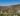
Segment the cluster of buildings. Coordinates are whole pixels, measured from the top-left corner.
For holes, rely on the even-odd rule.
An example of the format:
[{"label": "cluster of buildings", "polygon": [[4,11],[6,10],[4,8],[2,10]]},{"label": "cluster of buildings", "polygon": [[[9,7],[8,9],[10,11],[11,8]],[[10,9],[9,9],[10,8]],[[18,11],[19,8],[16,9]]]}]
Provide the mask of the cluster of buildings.
[{"label": "cluster of buildings", "polygon": [[5,14],[9,15],[10,14],[11,15],[16,14],[20,14],[20,6],[10,6],[6,7],[0,7],[0,14]]}]

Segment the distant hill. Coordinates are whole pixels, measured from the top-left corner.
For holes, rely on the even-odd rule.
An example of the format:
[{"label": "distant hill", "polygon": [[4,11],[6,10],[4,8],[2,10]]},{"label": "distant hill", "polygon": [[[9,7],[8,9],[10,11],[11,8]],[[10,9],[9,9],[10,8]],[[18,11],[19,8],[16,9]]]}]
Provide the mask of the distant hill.
[{"label": "distant hill", "polygon": [[0,6],[0,8],[4,8],[13,7],[20,6],[20,4],[16,4],[18,5],[14,5],[6,6]]}]

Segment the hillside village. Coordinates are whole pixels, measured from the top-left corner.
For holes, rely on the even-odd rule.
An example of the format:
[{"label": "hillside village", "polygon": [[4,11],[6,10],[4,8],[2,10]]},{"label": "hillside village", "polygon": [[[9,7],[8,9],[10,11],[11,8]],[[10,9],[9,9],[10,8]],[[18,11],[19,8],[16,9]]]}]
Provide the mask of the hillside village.
[{"label": "hillside village", "polygon": [[[10,16],[10,15],[13,15],[13,14],[19,14],[19,12],[18,11],[20,11],[20,5],[11,5],[11,6],[0,6],[0,14],[6,14]],[[9,14],[11,14],[9,15]]]}]

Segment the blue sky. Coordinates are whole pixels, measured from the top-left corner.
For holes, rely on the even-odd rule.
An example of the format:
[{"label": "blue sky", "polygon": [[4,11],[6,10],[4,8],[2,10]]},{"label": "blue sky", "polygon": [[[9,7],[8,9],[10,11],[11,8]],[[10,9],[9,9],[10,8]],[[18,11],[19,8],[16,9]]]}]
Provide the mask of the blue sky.
[{"label": "blue sky", "polygon": [[4,6],[16,4],[20,4],[20,0],[0,0],[0,6]]}]

